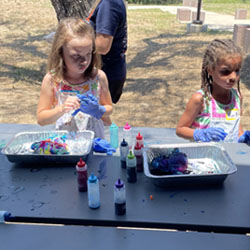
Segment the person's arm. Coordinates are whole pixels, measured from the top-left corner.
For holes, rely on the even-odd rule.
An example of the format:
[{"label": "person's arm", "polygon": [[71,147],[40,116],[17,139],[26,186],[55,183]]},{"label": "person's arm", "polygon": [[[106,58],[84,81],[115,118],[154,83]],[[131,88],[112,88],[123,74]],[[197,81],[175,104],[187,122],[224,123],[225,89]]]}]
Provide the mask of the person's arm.
[{"label": "person's arm", "polygon": [[112,114],[113,109],[112,105],[112,101],[111,96],[109,91],[108,82],[106,75],[102,70],[98,70],[98,74],[100,83],[100,104],[104,106],[106,110],[104,114],[103,113],[103,118],[108,117]]},{"label": "person's arm", "polygon": [[54,94],[53,87],[52,78],[51,74],[47,73],[44,78],[42,84],[41,88],[40,97],[37,109],[37,121],[39,125],[46,125],[54,123],[55,121],[65,113],[75,109],[79,108],[80,106],[78,99],[75,97],[68,97],[64,104],[54,106],[53,108],[54,102]]},{"label": "person's arm", "polygon": [[[243,95],[241,94],[239,94],[240,98],[240,116],[244,115],[243,114]],[[239,138],[242,134],[243,136],[244,131],[240,122],[239,129]]]},{"label": "person's arm", "polygon": [[177,135],[186,139],[193,139],[193,137],[194,129],[190,127],[197,116],[203,109],[204,108],[203,99],[202,95],[198,93],[194,93],[189,100],[186,106],[186,108],[179,121],[176,128],[176,133]]},{"label": "person's arm", "polygon": [[244,131],[240,122],[239,129],[239,138],[242,134],[243,136]]},{"label": "person's arm", "polygon": [[97,52],[102,55],[106,55],[109,52],[112,45],[113,40],[113,36],[104,34],[97,33],[96,36],[95,43]]}]

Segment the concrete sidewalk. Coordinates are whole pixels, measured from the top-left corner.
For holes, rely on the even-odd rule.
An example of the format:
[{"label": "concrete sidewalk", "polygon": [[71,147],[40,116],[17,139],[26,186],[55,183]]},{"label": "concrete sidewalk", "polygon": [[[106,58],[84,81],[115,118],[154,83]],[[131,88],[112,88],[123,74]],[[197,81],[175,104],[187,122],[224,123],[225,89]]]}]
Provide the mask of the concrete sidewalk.
[{"label": "concrete sidewalk", "polygon": [[[234,23],[235,24],[249,24],[250,26],[250,19],[238,20],[233,17],[235,16],[219,14],[214,12],[204,11],[202,8],[201,11],[205,12],[205,19],[204,24],[208,26],[208,29],[217,30],[228,31],[233,32]],[[171,6],[154,5],[150,6],[128,6],[128,9],[160,9],[163,11],[167,11],[172,14],[177,15],[177,8],[188,8],[192,11],[197,11],[197,8],[190,7],[184,6]],[[187,22],[181,22],[184,23],[189,23]]]}]

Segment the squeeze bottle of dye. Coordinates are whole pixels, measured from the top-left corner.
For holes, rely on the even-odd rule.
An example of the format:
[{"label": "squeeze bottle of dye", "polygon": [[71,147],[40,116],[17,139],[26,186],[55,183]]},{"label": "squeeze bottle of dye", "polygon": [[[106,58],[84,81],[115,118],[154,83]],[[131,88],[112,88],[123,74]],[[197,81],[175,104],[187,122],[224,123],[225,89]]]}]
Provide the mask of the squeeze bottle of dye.
[{"label": "squeeze bottle of dye", "polygon": [[99,182],[96,176],[95,176],[93,172],[90,177],[88,179],[88,203],[90,208],[95,209],[100,207],[100,195],[99,186]]},{"label": "squeeze bottle of dye", "polygon": [[133,183],[137,181],[137,176],[136,163],[136,159],[134,155],[130,149],[128,156],[127,157],[127,162],[126,160],[127,166],[127,181],[131,183]]},{"label": "squeeze bottle of dye", "polygon": [[87,190],[87,178],[88,180],[87,173],[87,165],[82,159],[81,157],[79,161],[78,161],[76,166],[77,176],[78,190],[81,192],[86,192]]},{"label": "squeeze bottle of dye", "polygon": [[111,147],[116,148],[119,146],[119,140],[118,131],[118,127],[115,123],[112,122],[111,126],[110,124],[110,143]]},{"label": "squeeze bottle of dye", "polygon": [[115,213],[117,215],[124,215],[126,212],[126,195],[125,186],[123,182],[122,182],[119,178],[115,184],[114,189],[114,195]]},{"label": "squeeze bottle of dye", "polygon": [[127,142],[130,150],[131,148],[132,150],[132,130],[131,126],[127,123],[126,124],[123,128],[123,137]]},{"label": "squeeze bottle of dye", "polygon": [[136,143],[135,144],[139,143],[139,146],[144,147],[143,138],[143,137],[140,133],[139,131],[136,137]]},{"label": "squeeze bottle of dye", "polygon": [[120,154],[121,168],[124,168],[125,170],[126,166],[126,160],[128,153],[129,155],[129,150],[128,143],[124,140],[126,139],[123,139],[120,145]]},{"label": "squeeze bottle of dye", "polygon": [[140,142],[137,142],[134,148],[134,154],[136,158],[136,164],[137,172],[142,172],[143,170],[143,163],[142,150],[142,146],[138,143]]}]

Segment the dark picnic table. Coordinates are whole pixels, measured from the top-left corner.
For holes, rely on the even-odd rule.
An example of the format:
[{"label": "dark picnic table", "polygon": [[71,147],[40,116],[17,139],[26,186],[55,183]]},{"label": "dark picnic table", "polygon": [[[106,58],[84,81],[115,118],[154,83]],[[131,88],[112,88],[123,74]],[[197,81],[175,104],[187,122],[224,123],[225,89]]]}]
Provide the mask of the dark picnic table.
[{"label": "dark picnic table", "polygon": [[[218,186],[211,186],[180,188],[161,188],[156,186],[142,173],[138,173],[138,181],[132,184],[126,182],[126,170],[121,169],[119,155],[108,156],[90,154],[87,161],[89,173],[94,172],[100,179],[101,207],[95,210],[88,208],[87,193],[79,193],[77,189],[75,165],[57,165],[47,166],[46,164],[38,166],[34,164],[28,165],[17,165],[9,162],[5,155],[0,154],[0,208],[10,212],[17,220],[29,222],[59,223],[68,224],[104,226],[112,227],[116,226],[154,228],[172,228],[182,230],[193,230],[206,232],[239,233],[243,234],[250,231],[250,195],[248,198],[250,169],[249,163],[250,155],[250,148],[244,144],[225,144],[225,148],[237,166],[238,170],[235,174],[228,176],[224,183]],[[143,135],[146,143],[182,143],[187,141],[177,137],[174,129],[162,128],[133,128],[135,135],[139,130]],[[113,195],[113,186],[118,177],[125,181],[127,196],[127,213],[123,216],[116,216],[114,212]],[[45,129],[35,125],[0,124],[1,139],[10,139],[11,135],[23,131]]]}]

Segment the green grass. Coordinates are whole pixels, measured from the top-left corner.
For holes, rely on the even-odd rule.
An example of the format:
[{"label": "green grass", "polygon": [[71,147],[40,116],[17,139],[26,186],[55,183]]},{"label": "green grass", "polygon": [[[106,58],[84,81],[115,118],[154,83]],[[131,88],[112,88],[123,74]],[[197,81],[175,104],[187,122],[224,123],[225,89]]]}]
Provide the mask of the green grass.
[{"label": "green grass", "polygon": [[238,0],[206,0],[204,1],[203,2],[203,9],[207,11],[210,11],[218,13],[225,14],[234,15],[236,9],[247,9],[248,11],[248,17],[250,20],[250,0],[244,0],[246,1]]},{"label": "green grass", "polygon": [[204,3],[219,4],[237,4],[246,3],[244,4],[250,3],[250,0],[205,0],[201,1]]},{"label": "green grass", "polygon": [[148,36],[154,36],[159,34],[169,32],[178,33],[182,33],[186,30],[186,25],[178,23],[177,23],[176,19],[176,15],[172,15],[168,12],[164,12],[158,9],[140,9],[136,10],[129,10],[128,13],[128,27],[130,30],[130,34],[133,34],[137,36],[140,35],[144,34]]}]

